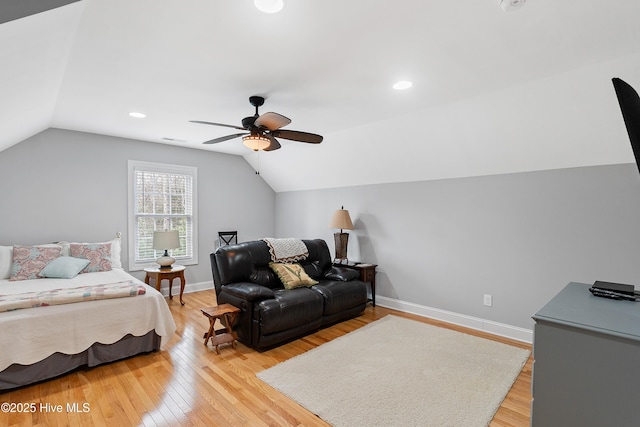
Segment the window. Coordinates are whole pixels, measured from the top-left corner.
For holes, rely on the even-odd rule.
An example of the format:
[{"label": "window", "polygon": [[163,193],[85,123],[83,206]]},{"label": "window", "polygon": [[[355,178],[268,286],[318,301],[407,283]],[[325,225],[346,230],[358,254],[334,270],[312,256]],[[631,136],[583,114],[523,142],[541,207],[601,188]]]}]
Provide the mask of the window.
[{"label": "window", "polygon": [[134,161],[129,161],[129,270],[139,270],[154,264],[156,258],[162,255],[162,251],[153,250],[153,232],[168,229],[179,231],[180,248],[172,250],[171,255],[181,264],[197,264],[197,223],[196,218],[197,168],[191,167]]}]

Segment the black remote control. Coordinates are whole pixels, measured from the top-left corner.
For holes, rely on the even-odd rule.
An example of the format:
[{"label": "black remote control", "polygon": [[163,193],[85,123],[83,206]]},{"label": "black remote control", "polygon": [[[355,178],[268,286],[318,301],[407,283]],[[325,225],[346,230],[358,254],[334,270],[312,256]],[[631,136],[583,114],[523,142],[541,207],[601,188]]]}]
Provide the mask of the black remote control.
[{"label": "black remote control", "polygon": [[636,301],[636,298],[633,296],[612,291],[596,288],[590,288],[589,290],[594,296],[603,297],[616,300],[623,300]]}]

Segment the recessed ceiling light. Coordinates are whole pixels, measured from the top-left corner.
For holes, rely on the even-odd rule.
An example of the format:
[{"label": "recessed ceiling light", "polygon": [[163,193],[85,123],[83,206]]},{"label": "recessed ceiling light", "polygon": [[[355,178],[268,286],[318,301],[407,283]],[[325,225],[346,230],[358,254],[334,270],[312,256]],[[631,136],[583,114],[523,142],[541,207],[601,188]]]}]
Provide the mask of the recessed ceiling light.
[{"label": "recessed ceiling light", "polygon": [[282,0],[254,0],[254,5],[261,11],[265,13],[277,13],[282,9],[284,4]]},{"label": "recessed ceiling light", "polygon": [[139,112],[131,112],[128,114],[132,117],[139,118],[145,118],[146,116],[146,114]]},{"label": "recessed ceiling light", "polygon": [[396,82],[393,86],[394,89],[399,90],[404,90],[409,88],[412,86],[412,82],[408,81],[398,81],[400,82]]}]

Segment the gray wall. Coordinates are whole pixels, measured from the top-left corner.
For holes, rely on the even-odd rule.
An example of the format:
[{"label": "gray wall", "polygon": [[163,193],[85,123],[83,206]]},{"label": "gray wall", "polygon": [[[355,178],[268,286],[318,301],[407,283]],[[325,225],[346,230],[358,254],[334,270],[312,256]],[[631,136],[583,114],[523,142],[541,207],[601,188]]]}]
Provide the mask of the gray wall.
[{"label": "gray wall", "polygon": [[[199,264],[188,268],[186,274],[187,284],[212,281],[209,254],[214,248],[218,230],[238,230],[240,241],[274,235],[275,193],[242,157],[198,150],[79,132],[50,129],[0,152],[0,193],[2,197],[0,213],[0,245],[33,244],[62,240],[77,241],[103,241],[112,239],[116,232],[123,232],[123,265],[127,269],[127,188],[128,160],[136,160],[198,167]],[[143,278],[139,271],[134,276]]]},{"label": "gray wall", "polygon": [[[533,324],[530,317],[569,281],[591,282],[601,280],[640,284],[640,175],[635,165],[625,164],[468,178],[276,193],[276,234],[280,237],[321,237],[326,239],[333,252],[333,231],[327,228],[332,212],[343,204],[350,212],[356,229],[351,232],[348,253],[355,260],[379,264],[377,280],[378,295],[519,327],[531,329]],[[493,294],[493,307],[483,307],[483,294]]]},{"label": "gray wall", "polygon": [[[199,265],[187,269],[187,283],[209,282],[211,277],[208,257],[219,230],[238,229],[241,242],[266,236],[324,238],[333,251],[333,231],[326,226],[334,210],[343,205],[350,211],[356,230],[350,231],[349,256],[356,260],[378,263],[378,295],[525,328],[532,328],[530,317],[569,281],[592,282],[597,279],[640,284],[640,176],[634,164],[601,166],[471,178],[374,185],[318,190],[274,193],[241,157],[85,133],[50,129],[0,153],[0,192],[2,199],[0,213],[0,245],[40,243],[59,240],[100,241],[109,239],[118,231],[123,232],[123,260],[127,268],[127,163],[128,159],[198,166]],[[493,307],[482,306],[482,294],[493,294]]]}]

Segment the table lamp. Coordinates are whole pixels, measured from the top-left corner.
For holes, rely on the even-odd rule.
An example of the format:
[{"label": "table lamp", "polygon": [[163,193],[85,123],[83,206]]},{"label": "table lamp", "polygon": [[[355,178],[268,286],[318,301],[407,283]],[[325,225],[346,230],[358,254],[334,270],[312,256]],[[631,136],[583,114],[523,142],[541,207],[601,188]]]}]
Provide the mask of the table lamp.
[{"label": "table lamp", "polygon": [[349,234],[342,231],[345,229],[350,230],[354,229],[348,210],[344,210],[343,206],[338,210],[334,214],[329,225],[329,228],[340,229],[340,232],[334,233],[335,249],[335,261],[342,263],[343,261],[348,262],[347,254],[348,238]]},{"label": "table lamp", "polygon": [[177,230],[167,230],[163,231],[155,231],[153,237],[153,249],[162,251],[164,249],[164,254],[155,261],[160,267],[160,269],[171,269],[175,259],[169,256],[168,251],[170,249],[175,249],[180,247],[179,234]]}]

